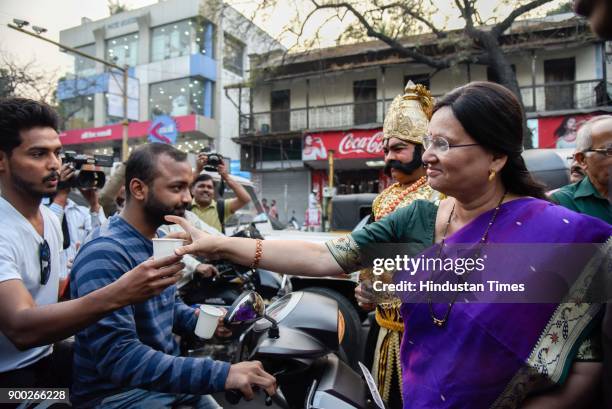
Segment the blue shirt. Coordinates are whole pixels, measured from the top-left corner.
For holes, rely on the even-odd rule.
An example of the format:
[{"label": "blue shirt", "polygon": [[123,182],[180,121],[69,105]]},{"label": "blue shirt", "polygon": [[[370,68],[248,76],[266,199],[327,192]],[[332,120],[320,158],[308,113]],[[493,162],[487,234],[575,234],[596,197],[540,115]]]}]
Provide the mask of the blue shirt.
[{"label": "blue shirt", "polygon": [[[138,388],[170,393],[208,394],[224,389],[229,367],[229,363],[208,359],[179,357],[179,347],[173,333],[193,332],[197,319],[195,311],[176,298],[176,286],[170,286],[159,295],[139,304],[127,306],[109,314],[96,323],[78,333],[75,337],[72,400],[75,405],[81,407],[94,406],[107,396]],[[80,250],[75,260],[71,273],[71,298],[81,297],[116,280],[124,273],[131,270],[152,256],[152,241],[143,236],[120,216],[113,216],[103,225],[95,230],[89,240]]]}]

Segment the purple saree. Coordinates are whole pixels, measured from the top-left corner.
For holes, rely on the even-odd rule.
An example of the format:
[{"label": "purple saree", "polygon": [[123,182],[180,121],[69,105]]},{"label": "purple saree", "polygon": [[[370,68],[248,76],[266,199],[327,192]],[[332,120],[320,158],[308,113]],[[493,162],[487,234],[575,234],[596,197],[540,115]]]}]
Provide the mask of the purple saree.
[{"label": "purple saree", "polygon": [[[427,302],[404,303],[401,308],[405,329],[401,350],[403,377],[403,400],[405,409],[446,408],[514,408],[520,406],[526,395],[535,390],[563,382],[580,345],[600,316],[601,304],[579,303],[455,303],[444,327],[434,326]],[[538,199],[524,198],[503,204],[489,233],[488,243],[606,243],[612,233],[612,226],[597,219],[575,213],[564,208]],[[491,209],[445,240],[448,245],[463,243],[478,243],[491,219]],[[512,259],[508,273],[515,271],[529,272],[530,265],[517,253]],[[436,317],[442,317],[447,309],[448,303],[433,303],[432,307]],[[553,259],[562,260],[567,254],[550,254],[542,255],[544,265]],[[398,273],[394,281],[400,280],[403,273]]]}]

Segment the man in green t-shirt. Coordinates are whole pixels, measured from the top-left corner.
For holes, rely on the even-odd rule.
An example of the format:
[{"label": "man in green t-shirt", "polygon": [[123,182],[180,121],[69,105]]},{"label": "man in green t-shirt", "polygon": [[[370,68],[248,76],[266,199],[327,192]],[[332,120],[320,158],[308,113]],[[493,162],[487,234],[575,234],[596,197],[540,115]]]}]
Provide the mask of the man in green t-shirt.
[{"label": "man in green t-shirt", "polygon": [[[219,231],[224,232],[224,224],[227,219],[238,210],[243,207],[251,201],[251,199],[246,189],[229,175],[225,163],[218,164],[217,170],[220,176],[231,190],[235,193],[236,197],[231,199],[221,200],[216,200],[215,195],[215,189],[213,178],[207,174],[199,174],[194,180],[192,184],[191,191],[194,201],[191,211],[197,215],[201,220]],[[206,157],[204,153],[198,156],[198,166],[197,171],[201,171],[205,164]]]},{"label": "man in green t-shirt", "polygon": [[610,199],[610,178],[609,174],[612,167],[612,115],[601,115],[591,119],[582,126],[577,134],[575,159],[584,169],[586,176],[582,181],[562,187],[551,195],[553,201],[574,211],[596,217],[612,224],[612,205]]}]

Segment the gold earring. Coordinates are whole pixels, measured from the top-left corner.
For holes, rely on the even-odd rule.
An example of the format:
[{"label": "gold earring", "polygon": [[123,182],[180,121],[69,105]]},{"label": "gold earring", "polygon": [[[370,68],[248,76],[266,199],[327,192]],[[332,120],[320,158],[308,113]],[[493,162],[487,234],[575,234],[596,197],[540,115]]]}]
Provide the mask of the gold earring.
[{"label": "gold earring", "polygon": [[488,179],[489,181],[493,181],[493,179],[494,179],[496,175],[496,171],[492,169],[489,171],[489,175]]}]

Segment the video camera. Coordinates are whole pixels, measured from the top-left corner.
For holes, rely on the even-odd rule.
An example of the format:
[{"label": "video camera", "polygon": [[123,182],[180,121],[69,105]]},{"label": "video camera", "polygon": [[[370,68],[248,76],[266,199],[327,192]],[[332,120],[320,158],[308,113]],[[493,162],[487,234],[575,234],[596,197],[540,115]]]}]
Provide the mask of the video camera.
[{"label": "video camera", "polygon": [[96,188],[100,189],[105,185],[106,176],[104,172],[101,168],[106,167],[110,168],[113,164],[113,156],[105,155],[93,155],[79,154],[73,151],[65,151],[62,158],[63,162],[71,164],[75,171],[72,177],[68,180],[60,183],[58,187],[60,189],[70,188],[87,189],[92,189]]},{"label": "video camera", "polygon": [[207,163],[204,167],[204,170],[209,171],[217,171],[218,166],[223,163],[224,159],[224,158],[221,154],[211,152],[208,148],[203,148],[205,149],[200,150],[200,153],[205,153],[207,158]]}]

